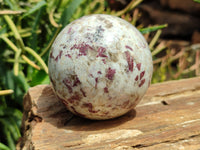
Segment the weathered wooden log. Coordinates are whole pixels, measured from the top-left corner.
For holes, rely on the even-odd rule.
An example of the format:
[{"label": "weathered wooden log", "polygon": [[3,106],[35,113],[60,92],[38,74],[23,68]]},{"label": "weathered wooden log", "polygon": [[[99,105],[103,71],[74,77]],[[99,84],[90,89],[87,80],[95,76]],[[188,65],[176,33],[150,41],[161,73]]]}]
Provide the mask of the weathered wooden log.
[{"label": "weathered wooden log", "polygon": [[51,150],[64,149],[83,149],[87,150],[108,149],[131,149],[166,150],[189,149],[196,150],[200,148],[200,77],[188,79],[166,82],[164,83],[151,85],[148,91],[138,106],[133,110],[121,117],[114,119],[102,121],[97,121],[81,118],[70,113],[56,98],[50,85],[40,85],[29,89],[28,93],[24,96],[24,110],[22,124],[22,133],[23,137],[18,142],[17,149]]}]

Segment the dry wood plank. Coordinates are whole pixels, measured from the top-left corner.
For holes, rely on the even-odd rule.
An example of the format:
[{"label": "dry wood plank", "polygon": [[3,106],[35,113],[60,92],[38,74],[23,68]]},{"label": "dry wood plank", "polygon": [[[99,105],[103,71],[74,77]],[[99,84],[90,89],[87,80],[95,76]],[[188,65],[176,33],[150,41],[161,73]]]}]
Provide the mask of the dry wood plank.
[{"label": "dry wood plank", "polygon": [[88,150],[107,149],[137,149],[146,150],[144,149],[155,150],[166,149],[175,150],[183,148],[197,150],[200,146],[200,77],[182,80],[166,82],[164,83],[151,85],[145,96],[136,108],[125,115],[121,117],[114,119],[102,121],[93,121],[75,116],[66,110],[64,106],[57,100],[50,85],[40,85],[29,89],[28,93],[24,96],[24,110],[22,124],[22,130],[23,136],[20,140],[17,146],[17,149],[33,149],[37,150],[54,149],[84,149]]}]

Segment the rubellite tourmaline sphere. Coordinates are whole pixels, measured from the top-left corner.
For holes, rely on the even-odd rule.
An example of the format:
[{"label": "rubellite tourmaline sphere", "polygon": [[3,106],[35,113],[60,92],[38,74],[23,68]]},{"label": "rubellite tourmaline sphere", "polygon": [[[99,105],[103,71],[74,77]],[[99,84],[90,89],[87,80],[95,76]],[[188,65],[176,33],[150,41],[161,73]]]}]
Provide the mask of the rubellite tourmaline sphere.
[{"label": "rubellite tourmaline sphere", "polygon": [[55,40],[52,46],[49,57],[49,76],[54,90],[57,97],[64,103],[68,110],[75,114],[85,118],[101,120],[114,118],[123,115],[135,107],[144,95],[150,85],[153,69],[151,52],[150,51],[147,43],[141,33],[136,28],[126,21],[120,18],[108,15],[100,14],[95,14],[93,15],[85,16],[72,22],[61,31]]}]

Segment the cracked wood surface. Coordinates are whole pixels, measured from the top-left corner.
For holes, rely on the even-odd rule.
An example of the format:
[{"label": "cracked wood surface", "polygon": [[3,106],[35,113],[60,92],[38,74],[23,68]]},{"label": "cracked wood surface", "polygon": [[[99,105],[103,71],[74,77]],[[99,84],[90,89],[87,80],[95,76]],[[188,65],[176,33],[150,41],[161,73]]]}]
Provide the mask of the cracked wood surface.
[{"label": "cracked wood surface", "polygon": [[58,149],[83,149],[87,150],[108,149],[114,149],[118,150],[125,149],[154,150],[158,149],[167,150],[187,149],[198,150],[200,147],[200,77],[187,79],[177,81],[173,81],[151,85],[145,96],[136,108],[125,115],[116,119],[101,121],[94,121],[85,119],[75,116],[66,110],[64,106],[57,100],[50,85],[41,85],[30,88],[24,99],[24,110],[22,122],[22,132],[23,136],[19,141],[17,145],[17,149],[53,150]]}]

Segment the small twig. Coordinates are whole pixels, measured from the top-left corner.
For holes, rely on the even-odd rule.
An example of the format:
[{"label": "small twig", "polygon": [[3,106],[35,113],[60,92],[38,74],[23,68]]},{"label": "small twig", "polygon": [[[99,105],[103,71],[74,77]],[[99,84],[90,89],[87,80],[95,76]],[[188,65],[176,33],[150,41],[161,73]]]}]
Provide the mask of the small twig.
[{"label": "small twig", "polygon": [[163,41],[155,48],[156,49],[152,51],[152,56],[155,56],[156,55],[166,48],[165,42]]},{"label": "small twig", "polygon": [[143,0],[132,0],[123,10],[119,11],[113,15],[117,16],[120,16],[131,10],[141,3]]},{"label": "small twig", "polygon": [[185,48],[185,51],[192,51],[190,50],[196,51],[200,50],[200,43],[196,44],[192,44],[192,45]]},{"label": "small twig", "polygon": [[153,64],[156,64],[162,62],[163,58],[164,60],[166,56],[165,56],[161,58],[157,58],[157,59],[153,61]]},{"label": "small twig", "polygon": [[[187,55],[185,52],[184,55],[179,58],[178,68],[178,72],[173,75],[173,78],[177,79],[182,73],[183,71],[187,66],[187,62],[186,57],[187,59]],[[181,50],[184,51],[184,49]]]},{"label": "small twig", "polygon": [[138,19],[139,15],[139,10],[137,9],[135,9],[133,13],[133,17],[131,23],[131,24],[135,25]]},{"label": "small twig", "polygon": [[[196,64],[195,64],[191,66],[187,69],[185,69],[182,73],[182,74],[186,74],[195,70],[196,68]],[[199,62],[198,67],[200,64]]]},{"label": "small twig", "polygon": [[155,35],[151,41],[149,45],[150,50],[152,50],[154,46],[158,40],[162,32],[161,30],[158,30]]}]

